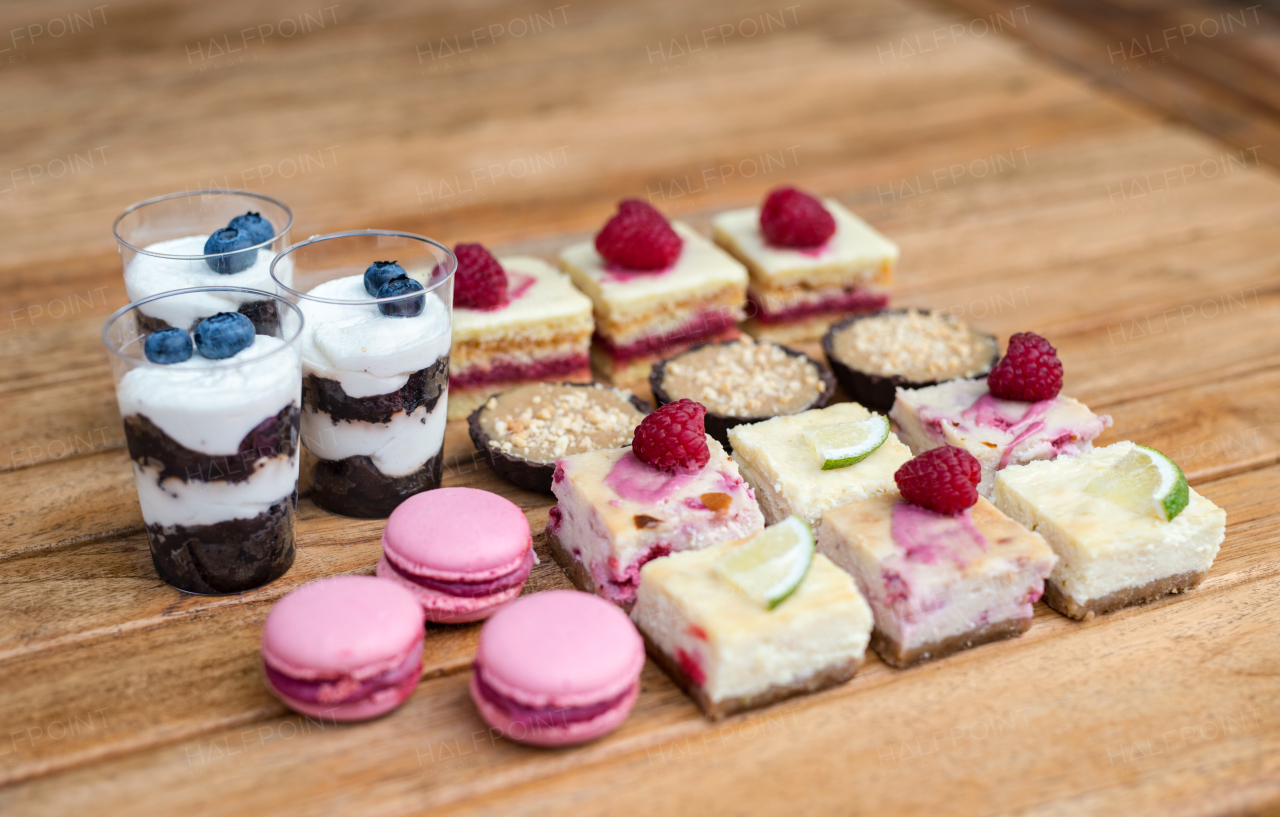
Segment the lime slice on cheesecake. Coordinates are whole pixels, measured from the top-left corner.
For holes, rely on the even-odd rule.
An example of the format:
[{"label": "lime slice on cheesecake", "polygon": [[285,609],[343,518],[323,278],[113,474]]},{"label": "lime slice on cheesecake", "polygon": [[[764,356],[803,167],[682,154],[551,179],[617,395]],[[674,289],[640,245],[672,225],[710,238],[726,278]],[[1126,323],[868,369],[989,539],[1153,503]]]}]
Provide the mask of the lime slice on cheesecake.
[{"label": "lime slice on cheesecake", "polygon": [[714,563],[713,570],[718,576],[767,609],[773,609],[794,592],[807,574],[815,552],[815,542],[812,530],[806,522],[794,515],[779,523],[767,528]]},{"label": "lime slice on cheesecake", "polygon": [[890,432],[889,419],[883,415],[876,414],[866,420],[852,422],[806,430],[803,434],[804,438],[815,450],[824,470],[832,470],[856,464],[866,458],[885,442]]},{"label": "lime slice on cheesecake", "polygon": [[1092,479],[1084,489],[1086,493],[1102,498],[1140,514],[1153,516],[1164,521],[1171,521],[1185,508],[1189,500],[1189,487],[1183,472],[1173,461],[1157,450],[1136,444],[1133,449],[1110,468]]}]

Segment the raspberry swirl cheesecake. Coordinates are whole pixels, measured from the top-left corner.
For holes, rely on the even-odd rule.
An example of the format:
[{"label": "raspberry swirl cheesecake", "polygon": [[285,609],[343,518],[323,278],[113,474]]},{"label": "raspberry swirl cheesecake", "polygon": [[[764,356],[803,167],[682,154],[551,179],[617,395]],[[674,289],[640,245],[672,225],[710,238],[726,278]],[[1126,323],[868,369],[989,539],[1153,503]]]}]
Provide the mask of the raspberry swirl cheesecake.
[{"label": "raspberry swirl cheesecake", "polygon": [[926,388],[912,389],[898,388],[890,417],[898,424],[900,438],[917,454],[940,445],[953,445],[967,450],[983,467],[979,493],[990,497],[995,473],[1008,466],[1065,456],[1078,456],[1092,449],[1092,440],[1112,423],[1109,415],[1095,415],[1083,403],[1060,394],[1063,370],[1054,348],[1045,339],[1033,333],[1019,333],[1012,336],[1006,353],[985,379],[959,379]]},{"label": "raspberry swirl cheesecake", "polygon": [[739,262],[682,222],[669,222],[648,203],[633,199],[620,202],[619,209],[593,241],[567,246],[560,255],[560,265],[593,303],[595,318],[593,364],[606,380],[618,384],[646,376],[654,362],[696,344],[710,340],[738,337],[737,322],[743,318],[748,273]]},{"label": "raspberry swirl cheesecake", "polygon": [[891,279],[900,253],[898,247],[834,199],[819,199],[789,186],[773,190],[761,206],[723,212],[713,220],[714,241],[746,265],[750,273],[750,318],[744,328],[749,334],[782,342],[794,342],[819,339],[831,323],[849,315],[879,311],[888,304]]},{"label": "raspberry swirl cheesecake", "polygon": [[590,381],[590,347],[593,324],[591,300],[576,289],[566,275],[540,259],[523,256],[495,258],[481,245],[462,243],[454,248],[459,261],[455,281],[450,378],[449,419],[464,419],[490,396],[530,381]]},{"label": "raspberry swirl cheesecake", "polygon": [[547,534],[552,555],[577,586],[629,609],[634,600],[642,566],[651,560],[674,552],[704,548],[719,542],[742,538],[763,528],[763,518],[752,491],[718,442],[706,435],[703,423],[706,408],[689,400],[680,400],[657,409],[637,426],[632,447],[595,451],[559,459],[551,488],[559,503],[550,510]]}]

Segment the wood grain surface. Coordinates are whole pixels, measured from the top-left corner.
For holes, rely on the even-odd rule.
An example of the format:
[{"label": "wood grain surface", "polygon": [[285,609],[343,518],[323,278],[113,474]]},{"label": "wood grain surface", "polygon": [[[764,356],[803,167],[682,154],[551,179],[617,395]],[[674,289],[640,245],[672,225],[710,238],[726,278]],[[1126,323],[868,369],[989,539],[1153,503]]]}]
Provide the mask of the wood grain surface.
[{"label": "wood grain surface", "polygon": [[[180,3],[128,0],[99,7],[29,0],[0,8],[0,515],[0,814],[298,814],[931,813],[1273,813],[1280,809],[1280,563],[1280,409],[1280,231],[1280,147],[1268,114],[1173,119],[1062,68],[1043,54],[1065,29],[1063,4],[963,1],[954,6],[885,0],[691,4],[668,0],[597,3]],[[597,228],[618,198],[638,195],[704,229],[716,210],[750,203],[783,182],[837,196],[903,247],[895,302],[947,310],[999,336],[1038,330],[1061,349],[1068,393],[1116,419],[1102,442],[1133,438],[1172,454],[1197,488],[1228,511],[1228,537],[1206,582],[1190,594],[1079,624],[1040,605],[1027,635],[901,672],[872,658],[849,685],[714,725],[652,664],[634,713],[616,733],[586,746],[547,752],[492,736],[469,703],[466,687],[478,626],[428,628],[424,679],[405,707],[373,723],[340,726],[290,715],[262,686],[257,645],[264,614],[283,593],[323,575],[373,572],[382,523],[339,519],[301,501],[296,566],[273,586],[230,598],[184,596],[158,581],[150,560],[99,330],[125,298],[110,222],[136,199],[207,186],[255,189],[289,202],[297,216],[292,238],[357,227],[395,228],[546,256]],[[517,502],[540,532],[550,501],[497,480],[456,423],[446,434],[446,484],[487,487]],[[1193,63],[1263,109],[1280,100],[1259,56],[1275,43],[1261,22],[1249,41],[1255,74],[1231,73],[1221,41],[1200,44]],[[568,585],[538,537],[542,559],[525,592]],[[1159,87],[1190,97],[1207,87],[1168,75]],[[1130,15],[1157,14],[1133,0]]]}]

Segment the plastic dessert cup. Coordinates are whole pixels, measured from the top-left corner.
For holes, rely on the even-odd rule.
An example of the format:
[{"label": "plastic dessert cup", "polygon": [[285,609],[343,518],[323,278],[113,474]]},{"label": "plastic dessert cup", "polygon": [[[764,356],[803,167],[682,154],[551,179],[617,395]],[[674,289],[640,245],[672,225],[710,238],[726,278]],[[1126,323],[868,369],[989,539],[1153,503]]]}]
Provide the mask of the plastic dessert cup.
[{"label": "plastic dessert cup", "polygon": [[639,693],[639,676],[645,661],[643,640],[625,613],[606,601],[584,592],[550,591],[524,597],[495,614],[481,630],[470,691],[483,720],[510,740],[537,746],[562,746],[585,742],[605,735],[625,721]]},{"label": "plastic dessert cup", "polygon": [[342,722],[372,719],[395,709],[409,697],[421,677],[424,636],[421,608],[408,590],[371,576],[338,576],[315,581],[289,593],[274,605],[266,619],[261,643],[265,680],[268,689],[292,710],[317,719]]},{"label": "plastic dessert cup", "polygon": [[[202,190],[164,195],[131,205],[114,222],[113,229],[123,266],[126,290],[131,303],[165,292],[192,287],[240,287],[269,292],[275,291],[270,274],[271,260],[288,245],[293,216],[289,207],[274,199],[247,191]],[[190,298],[181,303],[154,301],[143,308],[137,319],[148,332],[171,326],[190,330],[199,319],[222,311],[239,312],[252,319],[259,333],[273,334],[277,318],[274,300],[230,290],[209,291],[203,299]],[[254,212],[260,217],[232,251],[206,252],[206,243],[212,234],[228,227],[231,220]]]},{"label": "plastic dessert cup", "polygon": [[[300,346],[303,369],[302,443],[311,455],[304,470],[311,475],[311,496],[320,508],[352,518],[385,518],[406,498],[440,485],[443,465],[442,450],[446,422],[453,283],[456,260],[451,251],[432,239],[406,233],[369,230],[317,236],[288,248],[272,262],[272,275],[279,292],[299,306],[308,321]],[[366,291],[364,273],[376,261],[393,261],[422,289],[378,298]]]},{"label": "plastic dessert cup", "polygon": [[529,525],[524,513],[515,504],[492,492],[456,486],[420,494],[406,500],[390,515],[382,540],[384,554],[377,567],[377,575],[406,589],[423,607],[427,620],[438,623],[459,623],[484,619],[518,596],[536,562]]},{"label": "plastic dessert cup", "polygon": [[[152,297],[118,310],[106,323],[102,335],[111,359],[118,401],[153,560],[159,577],[179,590],[200,594],[230,594],[261,587],[287,572],[294,559],[294,528],[299,468],[298,446],[301,366],[297,348],[303,325],[302,312],[283,298],[252,290],[225,287],[181,290]],[[208,359],[195,350],[186,361],[170,364],[152,363],[143,351],[151,324],[144,310],[153,307],[207,317],[201,310],[249,296],[270,304],[277,316],[275,334],[256,334],[250,346],[223,360]]]}]

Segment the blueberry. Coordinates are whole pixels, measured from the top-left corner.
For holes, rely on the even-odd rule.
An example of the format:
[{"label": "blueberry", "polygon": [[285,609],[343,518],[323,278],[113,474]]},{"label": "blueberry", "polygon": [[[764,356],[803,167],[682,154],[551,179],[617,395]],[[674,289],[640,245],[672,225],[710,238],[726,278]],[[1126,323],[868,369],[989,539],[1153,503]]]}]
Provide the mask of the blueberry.
[{"label": "blueberry", "polygon": [[[418,296],[401,300],[378,304],[379,309],[383,315],[391,317],[414,317],[421,314],[425,306],[425,296]],[[401,276],[393,279],[382,285],[378,292],[378,298],[384,298],[405,295],[412,292],[423,291],[423,287],[419,282],[405,276]]]},{"label": "blueberry", "polygon": [[226,226],[230,229],[235,229],[248,234],[254,245],[262,244],[271,240],[276,235],[273,225],[258,213],[250,211],[242,215],[232,218]]},{"label": "blueberry", "polygon": [[364,274],[364,285],[368,293],[374,297],[378,297],[378,292],[385,283],[395,278],[407,275],[406,271],[395,261],[376,261],[367,268]]},{"label": "blueberry", "polygon": [[173,364],[188,360],[192,355],[193,348],[191,338],[187,331],[173,326],[147,335],[144,342],[144,350],[146,358],[153,363],[164,364]]},{"label": "blueberry", "polygon": [[255,330],[251,321],[241,313],[221,312],[201,321],[194,331],[195,346],[203,357],[214,359],[222,359],[230,357],[252,345],[255,337]]},{"label": "blueberry", "polygon": [[251,266],[256,261],[257,249],[250,250],[256,243],[247,232],[228,227],[217,231],[210,235],[204,246],[204,254],[211,255],[239,250],[249,251],[234,253],[205,259],[208,266],[219,274],[230,274],[239,272]]}]

